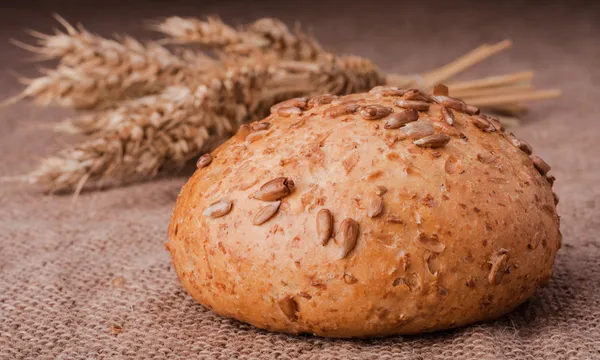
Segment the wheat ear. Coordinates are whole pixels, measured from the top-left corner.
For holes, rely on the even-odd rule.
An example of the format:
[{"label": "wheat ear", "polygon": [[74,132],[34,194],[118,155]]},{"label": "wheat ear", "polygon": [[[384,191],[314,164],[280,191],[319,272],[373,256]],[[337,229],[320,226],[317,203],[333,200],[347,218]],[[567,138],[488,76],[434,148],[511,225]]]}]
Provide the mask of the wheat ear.
[{"label": "wheat ear", "polygon": [[256,21],[243,28],[235,29],[222,22],[219,18],[211,17],[204,21],[196,18],[170,17],[153,25],[153,29],[162,33],[168,37],[163,42],[171,42],[181,44],[198,44],[224,54],[240,56],[246,56],[258,52],[265,54],[276,55],[282,59],[302,61],[313,61],[325,53],[318,42],[311,36],[296,27],[295,32],[291,32],[283,22],[272,18],[263,18]]},{"label": "wheat ear", "polygon": [[204,55],[189,52],[176,55],[159,44],[151,43],[144,45],[130,37],[106,39],[85,30],[82,26],[74,27],[59,17],[58,19],[65,28],[65,32],[57,31],[51,35],[31,32],[38,40],[37,47],[14,41],[17,45],[37,54],[37,59],[60,59],[57,69],[41,69],[42,76],[34,79],[20,78],[21,82],[27,85],[21,94],[11,100],[16,100],[26,97],[32,97],[42,104],[54,103],[63,106],[84,109],[104,107],[121,100],[155,93],[168,86],[177,84],[181,85],[205,72],[218,62]]}]

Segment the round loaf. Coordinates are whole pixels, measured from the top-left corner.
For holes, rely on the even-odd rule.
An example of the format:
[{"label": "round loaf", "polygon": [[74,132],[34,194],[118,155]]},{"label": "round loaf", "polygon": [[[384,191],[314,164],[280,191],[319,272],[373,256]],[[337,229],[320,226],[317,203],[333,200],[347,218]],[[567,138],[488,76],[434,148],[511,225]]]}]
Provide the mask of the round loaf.
[{"label": "round loaf", "polygon": [[237,135],[198,162],[198,169],[180,192],[169,229],[168,249],[183,287],[199,302],[219,314],[268,330],[333,337],[359,337],[417,333],[450,328],[494,318],[509,312],[534,294],[535,288],[548,282],[561,238],[549,167],[540,157],[531,156],[531,146],[506,132],[496,119],[480,114],[478,109],[445,95],[426,95],[414,90],[378,87],[367,93],[338,97],[329,94],[308,99],[292,99],[273,107],[269,118],[241,127]]}]

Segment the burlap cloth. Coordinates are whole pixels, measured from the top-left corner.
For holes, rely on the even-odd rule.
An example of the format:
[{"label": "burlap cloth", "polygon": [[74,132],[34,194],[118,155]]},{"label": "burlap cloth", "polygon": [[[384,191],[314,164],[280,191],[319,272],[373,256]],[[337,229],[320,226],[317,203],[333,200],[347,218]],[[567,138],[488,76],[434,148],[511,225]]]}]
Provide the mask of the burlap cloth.
[{"label": "burlap cloth", "polygon": [[[265,15],[279,16],[289,23],[298,20],[311,25],[324,44],[338,51],[373,57],[385,70],[411,72],[438,65],[484,42],[512,38],[516,43],[510,53],[474,68],[471,74],[480,75],[534,68],[540,86],[560,86],[566,94],[558,100],[536,105],[516,133],[529,141],[537,152],[552,165],[565,242],[555,262],[553,281],[517,310],[496,321],[435,334],[360,341],[333,340],[268,333],[216,315],[195,302],[181,289],[164,248],[167,225],[176,196],[188,174],[120,189],[84,194],[72,205],[70,197],[45,197],[26,185],[0,183],[0,359],[192,358],[381,359],[401,358],[414,359],[513,359],[581,359],[600,358],[600,142],[600,119],[597,102],[600,97],[600,6],[574,2],[540,2],[540,8],[532,5],[441,2],[406,5],[369,1],[364,3],[321,1],[310,4],[271,2],[263,4],[217,3],[188,4],[180,2],[119,3],[104,2],[36,2],[36,7],[13,4],[0,10],[0,96],[4,98],[20,89],[6,68],[31,76],[36,65],[19,61],[28,54],[7,44],[9,37],[25,40],[24,27],[47,31],[54,25],[49,15],[53,10],[104,35],[122,31],[142,36],[141,20],[158,16],[220,14],[228,21],[245,22]],[[61,148],[61,138],[46,127],[69,114],[61,109],[41,109],[27,102],[0,109],[0,177],[27,173],[40,157]],[[122,289],[111,282],[121,276],[125,281]],[[123,327],[117,336],[110,330],[111,324]]]}]

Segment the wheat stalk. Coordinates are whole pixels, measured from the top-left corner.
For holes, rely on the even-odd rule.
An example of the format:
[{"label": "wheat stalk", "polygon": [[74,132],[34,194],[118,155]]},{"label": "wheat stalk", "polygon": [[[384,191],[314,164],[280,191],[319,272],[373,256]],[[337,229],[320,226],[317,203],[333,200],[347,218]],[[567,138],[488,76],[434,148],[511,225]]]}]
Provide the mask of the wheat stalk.
[{"label": "wheat stalk", "polygon": [[32,97],[45,106],[51,103],[78,109],[105,107],[121,100],[156,93],[167,86],[184,84],[190,79],[194,79],[215,65],[216,61],[197,53],[184,52],[177,56],[159,44],[151,43],[144,45],[130,37],[124,37],[116,40],[106,39],[88,32],[81,25],[77,29],[58,16],[57,18],[66,29],[66,33],[56,30],[52,36],[35,32],[30,32],[38,38],[38,46],[33,46],[14,41],[17,45],[37,54],[37,59],[60,59],[57,69],[41,69],[42,77],[32,79],[20,78],[21,82],[27,85],[23,92],[7,102],[11,102],[27,97]]}]

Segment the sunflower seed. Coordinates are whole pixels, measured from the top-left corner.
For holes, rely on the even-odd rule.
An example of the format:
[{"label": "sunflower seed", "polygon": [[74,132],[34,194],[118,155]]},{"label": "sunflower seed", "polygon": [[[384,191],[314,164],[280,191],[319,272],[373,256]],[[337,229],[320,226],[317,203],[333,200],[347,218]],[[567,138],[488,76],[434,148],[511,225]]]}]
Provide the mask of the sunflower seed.
[{"label": "sunflower seed", "polygon": [[403,127],[401,129],[408,137],[414,140],[422,138],[431,135],[435,133],[434,127],[427,123],[423,122],[412,122],[407,124]]},{"label": "sunflower seed", "polygon": [[542,175],[546,175],[551,169],[551,168],[544,160],[537,156],[532,156],[530,157],[535,167],[540,173]]},{"label": "sunflower seed", "polygon": [[266,135],[267,131],[268,130],[262,130],[260,131],[252,132],[246,136],[246,141],[249,141],[247,142],[252,143],[262,138]]},{"label": "sunflower seed", "polygon": [[424,248],[431,251],[435,253],[441,253],[445,249],[445,245],[440,242],[437,235],[428,236],[422,233],[421,233],[415,238],[415,242],[417,246]]},{"label": "sunflower seed", "polygon": [[485,118],[481,116],[477,115],[475,115],[471,117],[471,119],[474,125],[480,129],[485,132],[493,132],[496,130],[494,126]]},{"label": "sunflower seed", "polygon": [[425,102],[430,102],[430,99],[424,94],[418,90],[416,89],[410,89],[403,95],[403,99],[408,100],[420,101]]},{"label": "sunflower seed", "polygon": [[497,132],[498,131],[503,131],[505,130],[504,126],[497,118],[489,116],[486,116],[489,122],[493,125]]},{"label": "sunflower seed", "polygon": [[405,109],[405,110],[392,114],[386,122],[384,126],[385,129],[396,129],[401,127],[405,125],[410,122],[418,120],[419,114],[417,110],[413,109]]},{"label": "sunflower seed", "polygon": [[333,106],[324,111],[324,116],[327,117],[333,118],[345,115],[353,114],[354,113],[358,110],[359,106],[358,104],[354,103],[346,103],[348,104],[343,104],[335,106]]},{"label": "sunflower seed", "polygon": [[232,206],[232,202],[228,200],[222,199],[207,207],[203,212],[203,216],[214,218],[218,218],[223,216],[227,214],[231,211]]},{"label": "sunflower seed", "polygon": [[255,131],[267,130],[270,128],[271,124],[268,122],[258,122],[260,123],[256,123],[251,126],[252,130]]},{"label": "sunflower seed", "polygon": [[196,164],[198,169],[203,168],[207,166],[212,162],[213,158],[211,154],[210,153],[206,153],[199,157]]},{"label": "sunflower seed", "polygon": [[504,273],[504,268],[506,264],[507,258],[507,253],[502,253],[504,254],[500,254],[494,259],[488,278],[489,283],[495,285],[499,284],[501,280]]},{"label": "sunflower seed", "polygon": [[254,218],[253,221],[253,225],[261,225],[270,219],[278,212],[281,202],[282,201],[277,201],[261,208]]},{"label": "sunflower seed", "polygon": [[298,115],[302,113],[301,109],[297,107],[281,107],[276,110],[277,115],[285,117],[289,117],[293,115]]},{"label": "sunflower seed", "polygon": [[249,125],[245,124],[242,124],[239,128],[236,134],[236,138],[237,138],[240,140],[244,141],[249,134],[252,133],[252,130]]},{"label": "sunflower seed", "polygon": [[331,237],[333,230],[333,218],[331,212],[327,209],[321,209],[317,214],[316,225],[319,241],[323,246],[326,245]]},{"label": "sunflower seed", "polygon": [[266,201],[274,201],[279,200],[284,197],[290,194],[293,190],[295,185],[293,181],[285,177],[278,177],[262,185],[260,189],[255,193],[254,197],[261,200]]},{"label": "sunflower seed", "polygon": [[426,111],[429,109],[430,105],[429,103],[421,101],[416,101],[401,99],[399,99],[394,103],[398,106],[404,108],[413,109],[421,111]]},{"label": "sunflower seed", "polygon": [[546,178],[550,185],[551,186],[553,186],[556,179],[555,176],[546,174]]},{"label": "sunflower seed", "polygon": [[362,107],[359,111],[359,114],[366,120],[374,120],[382,118],[388,115],[392,112],[391,108],[380,105],[370,105]]},{"label": "sunflower seed", "polygon": [[334,100],[338,98],[338,96],[330,94],[322,94],[324,95],[315,96],[308,100],[307,105],[308,108],[312,108],[317,106],[329,104]]},{"label": "sunflower seed", "polygon": [[283,313],[289,320],[293,321],[297,321],[298,319],[298,305],[294,298],[290,296],[285,296],[285,297],[279,300],[278,301],[279,308],[281,309]]},{"label": "sunflower seed", "polygon": [[455,119],[454,113],[453,113],[451,109],[447,107],[442,105],[441,108],[441,115],[445,122],[450,125],[454,125]]},{"label": "sunflower seed", "polygon": [[467,112],[467,105],[464,101],[454,98],[448,96],[438,95],[439,96],[434,96],[435,101],[442,105],[455,110],[462,112]]},{"label": "sunflower seed", "polygon": [[388,190],[385,186],[381,185],[379,185],[375,187],[375,193],[380,196],[384,195]]},{"label": "sunflower seed", "polygon": [[368,217],[374,218],[380,216],[383,211],[384,207],[384,205],[383,200],[381,196],[373,196],[371,200],[367,213]]},{"label": "sunflower seed", "polygon": [[417,140],[413,141],[414,144],[421,147],[434,148],[442,147],[446,145],[452,138],[446,134],[438,133],[436,134],[430,135]]},{"label": "sunflower seed", "polygon": [[528,155],[531,155],[533,151],[531,146],[526,141],[518,139],[519,138],[513,137],[511,139],[512,144],[519,149]]},{"label": "sunflower seed", "polygon": [[436,85],[435,85],[432,92],[434,96],[442,95],[443,96],[448,96],[449,94],[449,90],[447,86],[443,84],[438,84]]},{"label": "sunflower seed", "polygon": [[469,115],[476,115],[480,113],[480,109],[477,107],[476,106],[467,104],[465,113],[466,112]]},{"label": "sunflower seed", "polygon": [[270,112],[273,113],[277,113],[279,108],[290,107],[295,107],[300,109],[301,110],[305,108],[307,103],[307,99],[305,98],[294,98],[279,103],[274,105],[270,108]]},{"label": "sunflower seed", "polygon": [[359,233],[359,224],[354,220],[350,218],[345,218],[342,222],[340,226],[340,230],[342,242],[343,247],[340,253],[340,259],[345,258],[349,252],[353,250],[356,245]]}]

